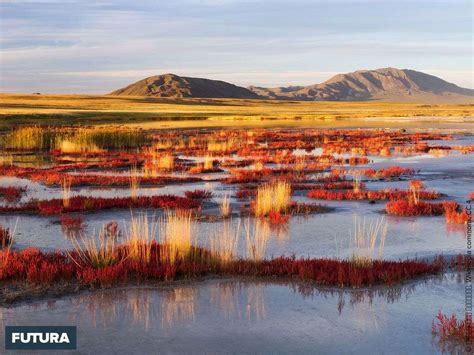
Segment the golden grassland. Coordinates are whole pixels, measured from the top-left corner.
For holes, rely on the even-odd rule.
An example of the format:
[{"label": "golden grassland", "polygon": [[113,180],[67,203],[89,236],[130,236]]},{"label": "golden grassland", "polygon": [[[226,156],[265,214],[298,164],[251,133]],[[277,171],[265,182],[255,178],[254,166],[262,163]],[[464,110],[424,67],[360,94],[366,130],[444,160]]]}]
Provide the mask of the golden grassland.
[{"label": "golden grassland", "polygon": [[274,122],[279,124],[284,121],[292,121],[317,122],[323,125],[328,122],[352,120],[366,118],[376,118],[385,121],[405,117],[436,120],[440,118],[464,120],[474,117],[474,104],[437,104],[391,103],[375,101],[366,102],[313,102],[233,99],[172,99],[164,98],[73,95],[0,94],[0,128],[20,124],[49,124],[53,125],[76,124],[129,124],[152,128],[164,128],[172,126],[181,127],[197,127],[228,126],[259,122],[268,124]]}]

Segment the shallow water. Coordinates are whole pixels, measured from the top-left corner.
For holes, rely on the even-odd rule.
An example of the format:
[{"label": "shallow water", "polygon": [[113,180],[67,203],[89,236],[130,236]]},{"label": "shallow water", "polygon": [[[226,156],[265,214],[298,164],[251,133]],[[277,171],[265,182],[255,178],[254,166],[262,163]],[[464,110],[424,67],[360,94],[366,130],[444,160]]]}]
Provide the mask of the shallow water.
[{"label": "shallow water", "polygon": [[310,288],[300,288],[296,285],[261,283],[227,280],[215,280],[156,289],[144,287],[87,292],[55,300],[37,301],[10,308],[3,308],[0,320],[6,325],[76,325],[78,329],[78,351],[89,353],[182,353],[281,353],[426,354],[439,353],[440,349],[431,334],[431,323],[439,310],[461,314],[464,304],[464,286],[456,274],[441,278],[435,278],[402,287],[388,288],[370,293],[363,291],[327,291]]},{"label": "shallow water", "polygon": [[[298,285],[228,280],[217,280],[155,288],[143,287],[82,293],[54,300],[36,301],[9,308],[1,308],[1,321],[6,325],[78,325],[79,352],[135,353],[178,352],[299,353],[363,353],[412,354],[436,353],[441,350],[431,336],[431,322],[440,308],[446,313],[462,314],[464,307],[464,286],[459,276],[452,274],[445,277],[419,281],[403,287],[383,288],[371,292],[344,290],[319,290]],[[210,236],[219,235],[224,223],[232,223],[233,229],[240,229],[238,253],[244,257],[246,253],[245,229],[259,223],[266,237],[262,253],[265,257],[288,255],[333,258],[348,258],[355,252],[351,239],[355,219],[374,222],[383,217],[385,202],[319,201],[306,198],[306,190],[294,194],[293,200],[309,203],[320,203],[334,208],[333,212],[303,216],[293,216],[285,227],[238,217],[240,206],[249,202],[231,198],[234,214],[232,222],[195,222],[196,245],[208,246]],[[466,252],[466,226],[447,225],[443,217],[402,217],[384,216],[389,225],[383,252],[376,256],[387,259],[428,258],[439,254],[452,255]],[[421,178],[426,184],[426,190],[437,190],[462,204],[474,187],[474,155],[453,153],[439,158],[428,154],[415,156],[369,157],[373,162],[355,168],[380,168],[395,165],[419,169],[414,178]],[[0,215],[0,225],[16,227],[14,248],[23,249],[32,246],[45,250],[70,249],[74,237],[62,230],[58,217],[41,217],[30,215]],[[225,194],[235,192],[237,185],[224,185],[214,180],[195,183],[175,184],[164,186],[142,186],[139,193],[143,195],[175,194],[181,196],[188,190],[203,189],[214,192],[214,200],[205,203],[204,214],[218,214],[217,204]],[[92,235],[106,223],[117,220],[123,237],[132,212],[124,209],[81,214],[86,224],[82,234]],[[20,179],[2,177],[0,185],[28,186],[28,193],[21,201],[32,199],[61,198],[61,190]],[[107,189],[87,187],[71,189],[73,194],[101,197],[129,197],[129,187]],[[407,189],[407,179],[393,181],[367,181],[368,190],[391,188]],[[459,136],[453,141],[431,141],[430,144],[451,145],[474,145],[474,137]],[[158,221],[163,210],[147,210],[148,218]],[[226,174],[225,173],[198,175],[210,180]],[[135,209],[134,215],[146,211]],[[322,154],[321,148],[311,154]],[[112,170],[109,174],[125,174]]]},{"label": "shallow water", "polygon": [[[321,257],[346,257],[352,255],[351,242],[351,232],[354,228],[354,218],[365,219],[367,223],[375,221],[383,215],[384,202],[378,202],[372,205],[367,202],[339,201],[320,201],[308,199],[305,191],[296,193],[293,200],[322,204],[335,207],[335,211],[329,213],[291,218],[287,226],[274,227],[264,226],[268,231],[265,256],[289,255]],[[466,226],[447,225],[443,217],[399,217],[387,216],[388,232],[382,257],[389,259],[420,257],[429,257],[439,254],[456,254],[464,252],[466,245]],[[428,155],[409,157],[396,156],[387,158],[376,157],[376,161],[366,166],[378,168],[394,165],[405,167],[413,167],[420,171],[417,175],[425,181],[427,190],[437,190],[447,195],[446,199],[453,199],[464,205],[469,192],[474,191],[474,161],[471,154],[463,155],[454,153],[443,157]],[[25,215],[0,215],[0,224],[6,226],[17,226],[16,231],[15,248],[21,249],[30,246],[38,247],[44,250],[66,249],[72,246],[70,237],[62,231],[58,217],[41,217]],[[218,214],[216,207],[224,194],[234,191],[238,186],[224,185],[218,182],[200,182],[170,185],[163,187],[140,187],[140,195],[174,194],[183,196],[186,190],[203,189],[212,191],[215,197],[204,212],[208,214]],[[126,209],[82,214],[87,225],[83,231],[87,236],[100,229],[103,224],[115,220],[124,231],[132,213]],[[60,188],[51,188],[23,179],[0,177],[0,183],[7,185],[28,186],[28,193],[23,201],[33,198],[61,198]],[[88,195],[98,197],[130,196],[128,188],[98,189],[100,188],[72,188],[72,194]],[[210,236],[222,230],[222,222],[213,223],[197,222],[195,226],[196,239],[197,243],[204,246],[208,245]],[[368,189],[396,188],[407,189],[408,181],[371,181],[366,184]],[[242,256],[246,248],[244,240],[244,228],[247,223],[255,223],[246,218],[240,219],[237,215],[232,222],[234,226],[240,225],[241,233],[239,249]],[[457,144],[474,144],[474,137],[465,137],[461,136],[454,141],[445,141]],[[233,210],[237,212],[242,201],[232,198]],[[147,211],[150,218],[159,217],[163,211]],[[141,212],[135,209],[134,214]]]}]

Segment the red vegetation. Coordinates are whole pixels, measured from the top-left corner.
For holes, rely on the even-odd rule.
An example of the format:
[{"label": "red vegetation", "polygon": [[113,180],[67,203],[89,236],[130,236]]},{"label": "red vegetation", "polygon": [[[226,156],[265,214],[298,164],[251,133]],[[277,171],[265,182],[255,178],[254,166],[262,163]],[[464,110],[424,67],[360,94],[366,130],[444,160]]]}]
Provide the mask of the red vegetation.
[{"label": "red vegetation", "polygon": [[0,206],[0,213],[38,213],[42,215],[56,215],[64,213],[83,212],[112,209],[139,208],[153,208],[174,209],[178,208],[183,209],[194,209],[200,207],[199,201],[173,195],[160,195],[156,196],[140,196],[135,198],[127,197],[100,198],[84,196],[74,196],[70,198],[69,207],[63,207],[63,199],[56,199],[35,201],[31,201],[20,206],[11,207],[9,206]]},{"label": "red vegetation", "polygon": [[318,204],[312,204],[297,202],[291,202],[288,207],[287,212],[287,213],[295,215],[305,214],[318,213],[323,213],[328,212],[332,209],[324,205]]},{"label": "red vegetation", "polygon": [[270,211],[268,215],[268,216],[270,223],[275,224],[286,224],[289,220],[290,216],[289,215],[285,215],[278,212],[272,211]]},{"label": "red vegetation", "polygon": [[105,225],[105,233],[107,237],[111,238],[115,238],[119,236],[120,234],[120,232],[118,227],[118,223],[115,221],[111,221]]},{"label": "red vegetation", "polygon": [[3,228],[5,227],[0,226],[0,248],[5,248],[3,247],[11,245],[13,241],[10,232],[11,231],[7,228]]},{"label": "red vegetation", "polygon": [[372,169],[366,169],[362,171],[363,175],[373,178],[388,178],[399,177],[403,175],[411,175],[415,173],[415,170],[411,168],[403,168],[399,166],[391,166],[393,167],[383,168],[378,170]]},{"label": "red vegetation", "polygon": [[96,268],[72,261],[81,259],[75,257],[74,252],[69,254],[57,252],[45,253],[32,248],[17,252],[11,250],[8,256],[8,267],[0,268],[0,281],[26,281],[31,284],[50,284],[61,281],[76,282],[86,285],[99,285],[106,286],[131,280],[171,280],[215,274],[226,276],[276,277],[311,282],[321,285],[344,287],[363,287],[381,284],[390,285],[421,276],[441,272],[443,264],[438,261],[430,263],[416,260],[396,261],[374,261],[365,265],[355,265],[350,261],[327,259],[296,259],[292,257],[281,257],[264,261],[238,260],[227,263],[217,263],[209,251],[201,248],[192,248],[188,256],[171,264],[167,261],[161,262],[160,256],[163,252],[163,246],[153,241],[150,246],[151,257],[148,262],[127,258],[127,246],[117,247],[116,251],[118,263]]},{"label": "red vegetation", "polygon": [[[328,182],[320,184],[292,184],[292,190],[296,191],[297,190],[337,190],[354,189],[354,182],[349,180],[345,180],[343,181]],[[363,183],[359,183],[359,188],[363,189],[367,186]]]},{"label": "red vegetation", "polygon": [[445,206],[445,215],[446,221],[447,223],[456,224],[467,224],[471,217],[469,213],[468,215],[467,209],[460,210],[460,206],[456,203],[456,204],[452,203],[451,205],[447,204]]},{"label": "red vegetation", "polygon": [[236,191],[236,198],[240,199],[244,199],[252,197],[254,197],[256,193],[256,189],[238,189],[240,190]]},{"label": "red vegetation", "polygon": [[185,194],[186,198],[194,200],[208,200],[212,198],[213,196],[211,191],[203,190],[196,190],[192,191],[185,191]]},{"label": "red vegetation", "polygon": [[14,202],[19,200],[26,191],[26,187],[22,187],[8,186],[4,187],[0,186],[0,198],[2,198],[9,202]]},{"label": "red vegetation", "polygon": [[[350,191],[352,190],[344,191],[330,191],[321,189],[309,191],[307,195],[310,198],[326,200],[405,200],[409,199],[412,195],[410,191],[399,190],[395,189],[391,190],[371,191]],[[422,191],[419,193],[421,198],[426,199],[435,199],[439,198],[440,194],[434,191]]]},{"label": "red vegetation", "polygon": [[412,201],[402,200],[392,201],[386,204],[385,209],[388,214],[400,216],[434,216],[443,215],[447,211],[455,211],[458,207],[457,202],[453,201],[445,201],[441,203],[432,203],[421,201],[417,203]]},{"label": "red vegetation", "polygon": [[440,343],[452,342],[462,344],[468,344],[468,340],[474,339],[474,330],[472,320],[472,318],[467,318],[463,320],[458,320],[456,315],[452,313],[451,317],[443,314],[440,309],[435,319],[432,323],[432,334],[439,338]]},{"label": "red vegetation", "polygon": [[[94,174],[72,174],[41,169],[25,167],[7,166],[0,166],[0,175],[9,176],[14,176],[22,178],[27,178],[35,182],[41,183],[50,186],[60,186],[66,177],[71,182],[71,186],[98,186],[117,187],[130,185],[130,176]],[[198,177],[157,176],[159,177],[139,177],[140,185],[158,185],[174,183],[199,182],[203,180]]]},{"label": "red vegetation", "polygon": [[447,224],[448,223],[457,224],[466,224],[468,223],[470,219],[470,215],[468,214],[466,210],[463,210],[459,212],[455,211],[446,211],[445,215]]},{"label": "red vegetation", "polygon": [[66,215],[61,215],[60,219],[61,225],[64,229],[68,231],[71,230],[77,230],[82,228],[84,222],[82,217],[80,216],[75,216],[77,217]]},{"label": "red vegetation", "polygon": [[232,175],[221,182],[227,184],[252,183],[256,183],[261,182],[264,178],[273,177],[278,177],[287,180],[299,179],[299,178],[303,177],[303,173],[295,171],[293,168],[280,168],[276,169],[264,168],[260,170],[236,169],[232,171]]}]

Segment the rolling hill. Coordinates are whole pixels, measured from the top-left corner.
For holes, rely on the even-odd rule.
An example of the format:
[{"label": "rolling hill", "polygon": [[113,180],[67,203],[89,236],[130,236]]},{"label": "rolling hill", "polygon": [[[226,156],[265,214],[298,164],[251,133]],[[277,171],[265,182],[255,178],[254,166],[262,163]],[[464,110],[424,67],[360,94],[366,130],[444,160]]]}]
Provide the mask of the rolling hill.
[{"label": "rolling hill", "polygon": [[144,96],[160,97],[183,98],[189,97],[210,98],[229,98],[252,99],[258,98],[258,95],[248,89],[241,87],[222,81],[199,78],[183,77],[169,73],[168,74],[158,75],[149,77],[132,84],[124,88],[114,91],[109,95]]},{"label": "rolling hill", "polygon": [[181,98],[187,97],[206,98],[274,99],[279,100],[320,101],[363,101],[370,100],[404,102],[455,103],[472,103],[474,99],[474,90],[462,88],[458,86],[431,75],[408,69],[383,68],[374,70],[362,70],[350,73],[336,75],[323,83],[306,86],[296,86],[268,88],[252,86],[247,89],[222,81],[207,79],[183,77],[173,74],[168,74],[153,76],[139,81],[124,88],[114,91],[111,95],[143,96]]}]

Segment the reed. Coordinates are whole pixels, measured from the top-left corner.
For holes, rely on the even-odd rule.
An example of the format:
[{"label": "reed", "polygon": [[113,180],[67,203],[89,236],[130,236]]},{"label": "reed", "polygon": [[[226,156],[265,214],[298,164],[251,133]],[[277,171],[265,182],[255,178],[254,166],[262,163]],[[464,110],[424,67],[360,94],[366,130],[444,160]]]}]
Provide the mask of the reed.
[{"label": "reed", "polygon": [[354,170],[352,171],[353,183],[353,191],[357,193],[360,192],[361,188],[361,172],[358,170]]},{"label": "reed", "polygon": [[419,180],[411,180],[409,183],[409,189],[412,193],[413,202],[416,204],[418,204],[420,199],[420,192],[425,186],[423,182]]},{"label": "reed", "polygon": [[100,153],[105,151],[97,146],[97,145],[91,142],[83,141],[72,141],[68,139],[60,140],[56,143],[56,148],[60,150],[63,153],[75,154],[80,153]]},{"label": "reed", "polygon": [[265,184],[259,187],[258,187],[254,206],[254,210],[255,216],[260,217],[267,216],[271,212],[279,212],[281,213],[286,211],[291,201],[291,186],[288,182],[282,181],[278,181],[270,184]]},{"label": "reed", "polygon": [[54,141],[54,137],[56,130],[51,129],[49,130],[43,127],[39,126],[27,126],[23,127],[18,127],[7,133],[4,139],[4,147],[10,149],[24,150],[43,149],[50,149]]},{"label": "reed", "polygon": [[219,208],[220,214],[222,218],[227,218],[231,216],[232,212],[232,207],[230,203],[231,199],[229,194],[224,194],[224,195],[220,204],[219,203]]},{"label": "reed", "polygon": [[131,219],[127,229],[126,227],[126,235],[124,243],[125,248],[128,258],[146,264],[150,262],[152,251],[152,242],[156,239],[158,228],[158,223],[153,221],[152,223],[145,212],[137,216],[131,215]]},{"label": "reed", "polygon": [[262,171],[264,169],[264,165],[263,163],[259,161],[260,162],[256,162],[253,166],[253,170],[256,171]]},{"label": "reed", "polygon": [[2,153],[4,152],[0,153],[0,165],[11,166],[13,166],[14,161],[13,156],[12,154]]},{"label": "reed", "polygon": [[130,195],[132,199],[132,200],[136,200],[138,196],[139,192],[140,180],[140,176],[138,172],[137,168],[135,165],[130,168],[129,174],[130,188]]},{"label": "reed", "polygon": [[352,262],[358,266],[366,266],[372,264],[375,257],[375,252],[377,241],[379,245],[377,258],[380,259],[383,255],[384,246],[388,228],[388,224],[383,217],[379,218],[374,222],[368,222],[364,219],[362,220],[356,217],[354,220],[354,231],[351,231],[350,240],[352,249],[354,249],[352,256]]},{"label": "reed", "polygon": [[119,254],[117,253],[116,240],[107,236],[106,226],[103,224],[97,236],[94,231],[91,237],[88,237],[81,235],[76,238],[71,239],[73,246],[73,251],[67,251],[69,258],[80,268],[91,267],[95,269],[113,265],[120,261]]},{"label": "reed", "polygon": [[165,248],[164,255],[162,255],[162,261],[168,261],[173,264],[176,260],[180,260],[189,255],[194,239],[194,227],[192,217],[192,212],[188,210],[179,210],[173,211],[167,210],[164,216],[160,221],[160,239]]},{"label": "reed", "polygon": [[0,226],[0,237],[1,241],[0,248],[0,280],[6,271],[11,268],[10,262],[10,258],[13,244],[14,240],[15,232],[18,221],[18,219],[12,232],[9,228],[4,228]]},{"label": "reed", "polygon": [[300,172],[305,170],[306,166],[306,161],[304,156],[300,156],[302,157],[298,157],[295,162],[294,168],[296,171],[300,171]]},{"label": "reed", "polygon": [[210,237],[210,246],[211,254],[217,257],[220,262],[224,264],[228,264],[236,258],[237,254],[238,243],[240,235],[240,221],[236,226],[231,223],[233,221],[225,220],[222,227],[217,230],[213,231]]},{"label": "reed", "polygon": [[237,144],[237,140],[232,138],[225,141],[219,141],[212,139],[210,139],[207,143],[207,151],[209,152],[220,153],[224,153],[232,150]]},{"label": "reed", "polygon": [[214,167],[214,159],[210,156],[206,156],[203,163],[203,167],[204,171],[208,171],[213,169]]},{"label": "reed", "polygon": [[262,261],[265,257],[266,247],[271,234],[271,230],[270,225],[268,221],[263,219],[258,218],[255,219],[253,224],[250,223],[250,219],[247,220],[245,226],[246,253],[247,259],[255,261]]},{"label": "reed", "polygon": [[17,219],[15,223],[12,227],[4,227],[0,226],[0,249],[2,250],[9,251],[11,248],[13,244],[15,237],[16,230],[18,223],[19,219]]},{"label": "reed", "polygon": [[156,163],[156,167],[160,170],[165,170],[172,171],[174,166],[174,156],[171,154],[165,154],[158,157],[157,158]]},{"label": "reed", "polygon": [[62,197],[63,205],[64,208],[68,208],[70,205],[71,191],[72,177],[70,176],[65,176],[62,181],[61,186]]},{"label": "reed", "polygon": [[18,127],[7,133],[3,140],[4,147],[9,149],[28,150],[59,149],[63,152],[70,153],[97,152],[110,148],[114,149],[136,147],[149,141],[149,136],[144,132],[136,129],[109,127],[85,127],[81,128],[59,127],[35,126],[26,126],[24,127]]}]

